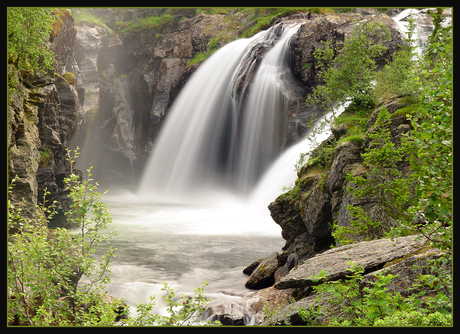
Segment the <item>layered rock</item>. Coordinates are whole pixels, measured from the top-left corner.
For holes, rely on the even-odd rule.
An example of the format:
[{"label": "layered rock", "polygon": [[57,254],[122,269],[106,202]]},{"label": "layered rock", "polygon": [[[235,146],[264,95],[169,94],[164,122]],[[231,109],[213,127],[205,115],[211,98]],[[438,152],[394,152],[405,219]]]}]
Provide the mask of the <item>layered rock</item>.
[{"label": "layered rock", "polygon": [[54,71],[38,71],[34,73],[19,72],[17,90],[9,104],[8,122],[9,176],[10,181],[17,176],[10,199],[14,205],[22,200],[26,203],[23,213],[25,217],[33,218],[37,201],[43,204],[43,196],[46,190],[50,194],[46,196],[46,205],[50,205],[55,201],[57,212],[50,224],[54,226],[66,226],[63,214],[70,204],[65,189],[64,178],[70,174],[70,167],[66,159],[66,150],[69,138],[73,135],[76,126],[79,104],[79,99],[75,87],[64,79],[61,74],[68,71],[74,65],[73,50],[73,39],[75,32],[73,25],[73,18],[67,10],[62,9],[54,12],[57,22],[54,27],[50,38],[49,47],[55,55]]},{"label": "layered rock", "polygon": [[[412,235],[412,236],[361,242],[328,250],[309,259],[295,268],[275,286],[275,290],[295,292],[295,297],[297,301],[290,304],[286,303],[273,317],[260,320],[261,325],[282,325],[288,323],[292,325],[312,325],[299,317],[299,308],[306,309],[314,305],[319,305],[328,309],[327,300],[317,300],[317,295],[312,291],[311,287],[322,283],[344,279],[350,274],[351,261],[364,268],[364,277],[359,289],[362,294],[364,288],[370,286],[370,282],[376,281],[379,274],[389,274],[397,276],[387,285],[388,290],[406,297],[420,291],[416,289],[410,289],[420,276],[434,273],[429,263],[434,260],[446,255],[443,251],[426,247],[426,239],[420,236]],[[318,276],[323,269],[326,273],[325,278],[318,282],[311,277]],[[436,290],[427,288],[426,295],[431,296],[436,294]],[[449,271],[450,263],[445,264],[444,269]],[[327,318],[321,317],[318,321],[325,322]],[[262,319],[256,315],[256,319]]]},{"label": "layered rock", "polygon": [[[258,284],[256,277],[265,282],[275,282],[275,277],[282,277],[284,273],[282,269],[290,255],[296,255],[300,263],[311,257],[328,249],[332,244],[338,246],[332,235],[332,224],[345,227],[350,226],[351,217],[347,209],[348,205],[359,206],[375,218],[379,216],[379,220],[390,226],[392,221],[382,210],[379,203],[369,199],[356,199],[347,192],[348,182],[345,177],[349,172],[356,176],[366,172],[361,155],[372,143],[366,133],[361,141],[346,140],[348,128],[344,125],[339,131],[337,126],[333,124],[332,128],[336,128],[331,136],[317,147],[311,154],[309,163],[305,164],[298,172],[298,178],[293,189],[281,195],[268,206],[273,219],[282,229],[281,233],[286,242],[282,253],[277,256],[276,261],[271,261],[270,279],[253,273],[248,281],[250,286],[257,288]],[[411,126],[405,115],[393,114],[390,125],[391,139],[398,147],[402,133],[410,132]],[[391,114],[406,105],[401,99],[396,99],[376,109],[369,118],[367,126],[371,130],[380,111],[385,106]],[[357,235],[351,236],[352,240],[359,241],[382,237],[382,233],[374,235]],[[407,170],[408,163],[404,162],[398,167],[404,174]],[[260,265],[274,256],[270,255],[256,264]],[[329,167],[326,169],[322,160],[329,159]],[[251,274],[252,270],[246,270],[246,274]],[[263,283],[263,287],[269,286]]]}]

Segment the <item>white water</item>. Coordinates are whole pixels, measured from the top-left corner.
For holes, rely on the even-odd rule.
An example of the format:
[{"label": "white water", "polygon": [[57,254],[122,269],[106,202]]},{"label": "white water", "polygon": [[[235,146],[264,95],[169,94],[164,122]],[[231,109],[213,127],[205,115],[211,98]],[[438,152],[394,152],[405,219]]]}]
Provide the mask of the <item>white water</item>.
[{"label": "white water", "polygon": [[[189,80],[176,99],[159,134],[143,176],[139,190],[139,194],[158,194],[162,197],[171,196],[175,199],[196,197],[197,193],[208,193],[209,189],[221,187],[247,193],[253,186],[262,173],[281,151],[284,144],[285,130],[284,121],[286,104],[283,86],[292,78],[287,61],[289,48],[287,42],[299,26],[287,27],[277,25],[250,38],[237,40],[221,48],[202,64]],[[263,58],[252,82],[249,82],[258,59],[254,55],[277,42],[274,46]],[[248,101],[242,99],[249,91]]]},{"label": "white water", "polygon": [[[420,13],[420,9],[409,8],[402,11],[398,14],[391,18],[396,22],[403,37],[406,38],[408,37],[409,29],[409,22],[406,21],[406,19],[413,15],[414,19],[416,19],[416,14]],[[428,35],[425,34],[415,20],[414,26],[413,34],[411,38],[413,39],[412,46],[415,48],[416,54],[421,57],[423,50],[425,46]]]},{"label": "white water", "polygon": [[[172,285],[176,292],[191,295],[196,287],[207,281],[206,295],[217,302],[231,301],[245,306],[243,296],[251,292],[243,286],[248,277],[242,273],[243,269],[254,261],[282,248],[284,241],[281,237],[281,228],[271,219],[267,206],[282,192],[281,188],[294,182],[296,178],[294,166],[301,152],[312,150],[312,143],[306,139],[288,149],[272,164],[283,147],[283,115],[286,93],[284,86],[292,77],[286,61],[289,39],[297,28],[291,27],[278,32],[273,29],[260,33],[252,38],[235,41],[218,51],[199,68],[186,85],[169,113],[145,172],[140,190],[136,194],[125,192],[104,197],[114,217],[111,227],[119,233],[110,244],[118,249],[117,256],[112,263],[111,283],[107,287],[108,295],[123,297],[127,305],[134,306],[139,302],[148,302],[151,295],[157,295],[155,312],[164,314],[166,307],[161,298],[163,281]],[[255,63],[251,59],[258,43],[274,45],[261,62],[252,82],[245,78]],[[331,134],[325,131],[315,139],[320,142]],[[247,89],[250,95],[244,104],[241,99]]]}]

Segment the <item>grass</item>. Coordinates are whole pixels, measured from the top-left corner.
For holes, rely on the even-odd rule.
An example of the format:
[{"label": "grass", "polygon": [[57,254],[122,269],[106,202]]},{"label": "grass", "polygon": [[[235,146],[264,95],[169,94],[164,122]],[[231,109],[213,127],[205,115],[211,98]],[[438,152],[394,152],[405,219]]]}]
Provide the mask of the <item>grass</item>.
[{"label": "grass", "polygon": [[91,26],[99,25],[106,29],[110,34],[112,34],[112,30],[99,18],[95,16],[90,13],[89,9],[81,8],[75,9],[77,8],[73,8],[72,10],[71,8],[71,13],[74,18],[74,22],[77,23],[82,23]]},{"label": "grass", "polygon": [[154,29],[159,31],[165,26],[170,23],[174,21],[173,15],[168,14],[160,16],[153,16],[142,18],[135,19],[128,21],[116,21],[115,26],[120,29],[117,33],[123,34],[127,34],[140,31]]}]

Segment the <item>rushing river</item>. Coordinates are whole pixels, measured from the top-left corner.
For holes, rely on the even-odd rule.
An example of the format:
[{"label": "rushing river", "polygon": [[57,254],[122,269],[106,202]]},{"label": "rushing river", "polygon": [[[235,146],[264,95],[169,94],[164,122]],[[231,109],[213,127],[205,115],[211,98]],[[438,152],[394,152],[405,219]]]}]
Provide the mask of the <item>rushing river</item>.
[{"label": "rushing river", "polygon": [[255,209],[231,196],[215,195],[211,204],[162,202],[156,203],[129,193],[106,195],[104,199],[112,213],[113,222],[109,228],[118,232],[110,244],[117,249],[116,256],[112,261],[111,283],[107,287],[108,294],[117,297],[123,297],[128,305],[135,306],[139,302],[148,302],[151,295],[155,295],[158,306],[156,311],[161,313],[164,306],[161,301],[163,281],[173,286],[177,293],[192,294],[195,288],[207,281],[209,285],[205,290],[211,299],[239,298],[249,290],[243,286],[248,277],[241,272],[246,266],[274,251],[278,251],[285,244],[280,234],[281,230],[270,218],[268,209]]}]

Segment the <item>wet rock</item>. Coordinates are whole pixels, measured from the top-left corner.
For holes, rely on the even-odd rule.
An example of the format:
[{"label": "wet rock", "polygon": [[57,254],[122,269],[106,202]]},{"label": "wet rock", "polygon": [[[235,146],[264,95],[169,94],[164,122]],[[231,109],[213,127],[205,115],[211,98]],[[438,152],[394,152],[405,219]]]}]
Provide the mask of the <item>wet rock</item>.
[{"label": "wet rock", "polygon": [[286,276],[290,271],[292,269],[298,264],[299,260],[299,258],[297,254],[293,253],[288,255],[288,257],[285,264],[275,272],[274,276],[275,282],[276,283],[280,281],[282,277]]},{"label": "wet rock", "polygon": [[274,281],[274,274],[278,267],[278,253],[274,252],[261,261],[260,263],[252,273],[248,279],[245,284],[246,287],[252,289],[261,289],[273,285]]},{"label": "wet rock", "polygon": [[251,320],[251,316],[245,308],[240,305],[235,303],[219,304],[214,305],[210,304],[204,312],[202,318],[212,322],[217,320],[221,322],[222,325],[229,326],[243,326],[249,324]]}]

